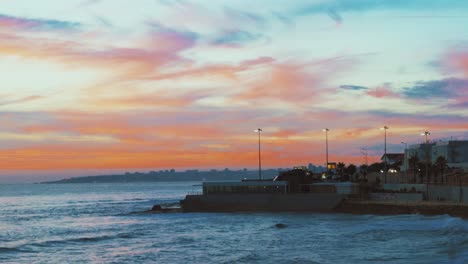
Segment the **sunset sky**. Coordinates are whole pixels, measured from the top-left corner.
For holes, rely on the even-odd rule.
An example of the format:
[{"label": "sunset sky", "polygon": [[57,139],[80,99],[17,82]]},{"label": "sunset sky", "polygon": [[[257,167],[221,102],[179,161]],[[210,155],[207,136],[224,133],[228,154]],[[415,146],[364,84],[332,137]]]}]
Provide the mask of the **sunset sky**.
[{"label": "sunset sky", "polygon": [[330,161],[360,164],[365,161],[360,149],[367,148],[370,162],[379,160],[384,148],[384,132],[378,128],[387,125],[387,152],[404,152],[402,141],[413,144],[422,142],[421,132],[430,131],[430,140],[468,139],[468,1],[452,0],[389,0],[272,1],[98,0],[37,1],[23,0],[0,0],[0,182],[6,182],[130,171],[144,171],[166,169],[257,168],[257,136],[253,129],[262,128],[262,162],[265,169],[325,163],[325,135],[322,129],[329,128]]}]

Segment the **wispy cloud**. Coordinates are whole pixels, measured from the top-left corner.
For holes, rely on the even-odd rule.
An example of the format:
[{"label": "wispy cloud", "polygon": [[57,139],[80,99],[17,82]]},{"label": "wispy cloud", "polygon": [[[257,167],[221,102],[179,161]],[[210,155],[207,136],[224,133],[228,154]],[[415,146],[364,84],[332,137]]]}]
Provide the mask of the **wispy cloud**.
[{"label": "wispy cloud", "polygon": [[256,26],[254,27],[262,27],[266,25],[267,24],[267,20],[262,16],[258,14],[248,11],[234,9],[229,7],[225,7],[224,12],[228,20],[235,21],[237,21],[241,23],[252,24]]},{"label": "wispy cloud", "polygon": [[338,12],[347,12],[366,11],[378,9],[401,9],[406,10],[410,9],[419,10],[433,10],[454,9],[468,7],[468,3],[464,1],[451,0],[443,1],[438,1],[416,0],[410,1],[400,0],[386,1],[364,0],[332,0],[328,1],[320,1],[315,3],[307,4],[295,11],[295,14],[301,15],[314,14],[323,12],[327,12],[332,9]]},{"label": "wispy cloud", "polygon": [[215,45],[221,45],[235,47],[240,45],[247,44],[257,41],[263,38],[263,35],[258,33],[252,33],[247,31],[239,30],[234,30],[230,31],[227,31],[223,32],[211,42]]},{"label": "wispy cloud", "polygon": [[335,21],[337,25],[339,25],[343,22],[343,18],[342,17],[335,9],[331,8],[330,10],[329,8],[327,13],[330,18]]},{"label": "wispy cloud", "polygon": [[103,0],[85,0],[81,2],[80,5],[81,6],[88,6],[100,3],[101,2],[103,2]]},{"label": "wispy cloud", "polygon": [[11,99],[8,97],[2,100],[1,98],[0,100],[0,106],[4,106],[6,105],[23,103],[37,100],[45,98],[43,96],[35,95],[31,95],[33,96],[29,96],[20,98],[15,98]]},{"label": "wispy cloud", "polygon": [[468,80],[453,78],[449,78],[441,80],[425,81],[421,81],[417,82],[414,86],[404,88],[403,93],[406,96],[412,99],[422,99],[443,98],[447,99],[452,98],[456,98],[461,97],[468,94]]},{"label": "wispy cloud", "polygon": [[185,32],[180,32],[157,26],[154,26],[148,36],[142,41],[144,45],[133,47],[116,47],[111,45],[105,46],[94,46],[87,43],[82,43],[78,40],[74,41],[55,39],[18,36],[9,34],[5,35],[0,35],[0,53],[28,58],[38,58],[45,61],[54,61],[68,67],[72,66],[77,67],[87,67],[107,69],[114,71],[123,78],[132,78],[148,76],[161,67],[169,64],[174,65],[188,61],[180,55],[180,52],[192,48],[195,44],[196,36]]},{"label": "wispy cloud", "polygon": [[369,88],[367,87],[355,85],[340,85],[339,88],[346,90],[352,90],[357,91],[364,90],[368,90]]},{"label": "wispy cloud", "polygon": [[80,28],[81,24],[76,22],[62,21],[60,20],[42,19],[27,18],[10,16],[4,14],[0,14],[0,28],[5,28],[21,30],[32,31],[38,31],[61,30],[76,30]]}]

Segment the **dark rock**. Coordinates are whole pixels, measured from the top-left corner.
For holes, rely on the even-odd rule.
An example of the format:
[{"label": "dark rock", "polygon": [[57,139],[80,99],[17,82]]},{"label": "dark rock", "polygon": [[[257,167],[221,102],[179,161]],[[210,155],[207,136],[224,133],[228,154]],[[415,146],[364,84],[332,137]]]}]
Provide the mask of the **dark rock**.
[{"label": "dark rock", "polygon": [[159,205],[154,205],[151,210],[152,211],[162,211],[163,210],[161,206]]},{"label": "dark rock", "polygon": [[275,227],[278,228],[286,228],[287,226],[288,225],[281,223],[275,224]]}]

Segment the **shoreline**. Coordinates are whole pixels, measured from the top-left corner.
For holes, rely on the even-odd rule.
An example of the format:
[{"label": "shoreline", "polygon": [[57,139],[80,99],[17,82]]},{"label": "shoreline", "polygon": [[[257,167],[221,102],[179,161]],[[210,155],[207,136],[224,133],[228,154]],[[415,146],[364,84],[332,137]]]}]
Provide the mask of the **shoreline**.
[{"label": "shoreline", "polygon": [[436,215],[442,215],[446,214],[454,217],[458,217],[468,219],[468,204],[448,202],[430,202],[426,201],[416,202],[406,202],[384,201],[356,200],[348,199],[343,201],[340,205],[336,207],[333,211],[339,213],[362,214],[387,215],[409,214]]},{"label": "shoreline", "polygon": [[[346,199],[332,210],[324,212],[331,213],[340,213],[362,215],[391,215],[414,214],[418,214],[430,216],[441,215],[449,215],[453,217],[459,217],[464,219],[468,219],[468,204],[448,202],[430,202],[426,201],[414,202],[378,201],[350,199]],[[182,207],[178,208],[163,208],[159,205],[155,205],[149,210],[136,213],[191,213],[196,211],[184,211]],[[235,210],[231,210],[227,211],[212,211],[215,212],[251,212],[253,211]],[[269,212],[280,212],[282,211],[273,210]],[[308,212],[317,212],[319,211],[312,210]],[[210,211],[199,211],[202,212],[212,212]]]}]

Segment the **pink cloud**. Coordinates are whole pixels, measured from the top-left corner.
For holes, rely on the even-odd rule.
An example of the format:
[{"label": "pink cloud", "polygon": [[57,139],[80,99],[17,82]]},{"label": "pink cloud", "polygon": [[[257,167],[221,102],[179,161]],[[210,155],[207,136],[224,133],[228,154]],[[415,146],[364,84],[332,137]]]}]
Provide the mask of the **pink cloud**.
[{"label": "pink cloud", "polygon": [[442,62],[444,67],[446,71],[451,72],[461,73],[465,76],[463,77],[468,77],[468,48],[460,48],[458,49],[454,49],[450,50],[445,54]]},{"label": "pink cloud", "polygon": [[290,63],[275,63],[264,67],[264,72],[260,73],[258,79],[246,84],[247,90],[238,93],[234,98],[235,100],[246,101],[257,101],[274,100],[299,103],[311,102],[319,99],[322,92],[323,76],[319,77],[319,73],[312,73],[307,71],[303,65]]},{"label": "pink cloud", "polygon": [[54,20],[46,19],[38,19],[18,17],[9,16],[0,14],[0,29],[15,30],[23,30],[27,31],[36,30],[42,30],[46,31],[53,30],[73,30],[79,27],[79,25],[81,24],[67,21]]},{"label": "pink cloud", "polygon": [[385,84],[374,88],[371,88],[366,92],[369,96],[377,98],[399,98],[400,96],[398,93],[394,92],[389,84]]},{"label": "pink cloud", "polygon": [[[195,37],[189,34],[161,29],[160,31],[154,30],[147,38],[142,41],[134,43],[137,45],[142,45],[142,47],[115,47],[111,45],[104,47],[97,47],[91,46],[85,42],[62,40],[58,38],[49,38],[30,36],[21,36],[12,32],[4,34],[0,34],[0,54],[4,54],[34,59],[53,61],[60,63],[66,67],[87,67],[107,69],[114,71],[119,79],[134,79],[143,78],[152,74],[163,67],[168,65],[173,66],[185,63],[189,61],[181,56],[180,52],[189,49],[195,45]],[[88,36],[88,34],[83,34],[83,36]]]}]

